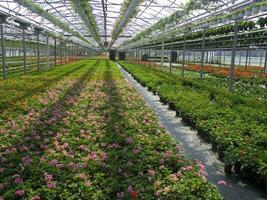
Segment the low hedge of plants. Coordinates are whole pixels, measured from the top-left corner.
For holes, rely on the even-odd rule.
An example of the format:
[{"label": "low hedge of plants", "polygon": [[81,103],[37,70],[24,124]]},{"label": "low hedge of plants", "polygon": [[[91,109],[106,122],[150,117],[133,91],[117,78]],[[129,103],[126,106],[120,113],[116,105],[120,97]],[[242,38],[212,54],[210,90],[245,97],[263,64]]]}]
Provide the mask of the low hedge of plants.
[{"label": "low hedge of plants", "polygon": [[212,83],[203,82],[190,78],[182,78],[176,75],[170,75],[169,73],[150,68],[140,65],[132,64],[125,62],[119,62],[128,72],[132,74],[137,81],[154,93],[159,95],[162,102],[168,104],[170,108],[176,111],[178,116],[182,117],[185,123],[197,129],[200,136],[204,139],[212,143],[212,148],[217,151],[219,156],[225,163],[225,171],[228,173],[234,172],[244,177],[266,186],[267,184],[267,110],[266,99],[261,100],[257,98],[245,97],[237,93],[229,93],[226,89],[213,87]]}]

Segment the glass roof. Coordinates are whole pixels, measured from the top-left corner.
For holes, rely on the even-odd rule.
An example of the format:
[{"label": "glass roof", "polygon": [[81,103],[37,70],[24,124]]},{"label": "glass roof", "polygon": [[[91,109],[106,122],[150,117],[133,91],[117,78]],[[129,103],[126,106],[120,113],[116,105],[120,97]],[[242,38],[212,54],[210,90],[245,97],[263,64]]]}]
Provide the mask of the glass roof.
[{"label": "glass roof", "polygon": [[[184,4],[188,0],[144,0],[138,7],[134,16],[126,25],[112,47],[119,47],[125,40],[129,40],[133,36],[149,27],[160,19],[170,15]],[[72,6],[70,0],[37,0],[33,1],[47,11],[55,16],[63,22],[67,24],[74,30],[78,32],[88,40],[91,45],[96,47],[99,45],[94,40],[90,31],[86,26],[82,19]],[[116,20],[120,15],[120,10],[124,0],[89,0],[88,2],[92,8],[94,17],[98,27],[103,45],[105,41],[107,44],[111,39],[112,32]],[[17,3],[20,0],[0,0],[0,12],[2,11],[21,18],[41,27],[44,27],[59,34],[72,35],[64,31],[47,20]],[[219,2],[224,2],[232,0],[224,0]]]}]

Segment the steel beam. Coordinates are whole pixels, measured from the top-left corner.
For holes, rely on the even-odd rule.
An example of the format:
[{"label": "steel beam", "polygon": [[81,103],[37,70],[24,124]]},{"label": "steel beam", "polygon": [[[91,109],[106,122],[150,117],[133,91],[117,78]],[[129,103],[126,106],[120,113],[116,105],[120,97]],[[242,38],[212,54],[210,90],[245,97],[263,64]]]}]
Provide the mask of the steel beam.
[{"label": "steel beam", "polygon": [[204,65],[205,51],[205,46],[206,34],[206,30],[203,30],[202,42],[201,55],[201,65],[200,76],[201,80],[203,77],[204,69]]},{"label": "steel beam", "polygon": [[172,71],[172,61],[173,47],[173,36],[171,40],[171,44],[170,57],[170,65],[169,72],[171,75]]},{"label": "steel beam", "polygon": [[164,55],[164,40],[162,40],[161,49],[161,69],[163,69]]},{"label": "steel beam", "polygon": [[185,63],[185,58],[186,44],[186,38],[184,34],[183,40],[184,38],[183,43],[183,50],[182,65],[182,77],[184,77],[184,73]]},{"label": "steel beam", "polygon": [[55,50],[54,59],[55,59],[54,64],[56,68],[57,64],[57,40],[58,39],[54,38],[54,49],[55,47],[54,52]]},{"label": "steel beam", "polygon": [[229,86],[229,91],[231,91],[232,92],[234,88],[234,84],[235,68],[235,63],[236,51],[237,41],[238,29],[239,25],[237,21],[235,24],[234,31],[234,35],[232,48],[232,52],[231,65],[230,69]]}]

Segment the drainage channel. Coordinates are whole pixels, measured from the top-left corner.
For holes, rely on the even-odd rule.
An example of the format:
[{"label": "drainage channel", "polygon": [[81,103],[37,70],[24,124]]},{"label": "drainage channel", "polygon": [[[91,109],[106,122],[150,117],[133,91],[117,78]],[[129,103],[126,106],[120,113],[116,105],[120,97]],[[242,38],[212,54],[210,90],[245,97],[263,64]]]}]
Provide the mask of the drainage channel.
[{"label": "drainage channel", "polygon": [[[127,72],[118,64],[117,64],[125,78],[143,97],[145,101],[154,111],[157,115],[160,121],[164,127],[181,145],[185,156],[191,159],[196,159],[201,161],[205,164],[208,175],[208,181],[217,185],[219,190],[226,200],[267,200],[267,196],[265,192],[257,187],[249,183],[242,180],[235,175],[226,175],[224,172],[224,166],[222,162],[218,160],[216,154],[211,151],[211,145],[206,143],[197,136],[197,131],[191,129],[183,124],[181,118],[177,118],[175,112],[168,109],[168,106],[162,104],[159,99],[159,96],[155,95],[142,86]],[[218,181],[223,180],[228,184],[226,185],[218,185]]]}]

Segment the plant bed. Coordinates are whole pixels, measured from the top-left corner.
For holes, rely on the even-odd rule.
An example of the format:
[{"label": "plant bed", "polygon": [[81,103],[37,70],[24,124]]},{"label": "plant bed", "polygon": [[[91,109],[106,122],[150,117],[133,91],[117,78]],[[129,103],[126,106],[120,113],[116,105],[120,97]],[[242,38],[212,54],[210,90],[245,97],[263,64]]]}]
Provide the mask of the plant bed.
[{"label": "plant bed", "polygon": [[[1,126],[0,142],[1,147],[0,154],[0,198],[5,199],[122,199],[178,199],[185,200],[190,199],[223,200],[214,185],[207,183],[204,166],[201,162],[188,160],[181,154],[179,145],[160,125],[155,114],[146,105],[144,101],[124,79],[114,62],[104,61],[82,61],[57,68],[50,71],[15,79],[0,83],[0,90],[7,102],[11,102],[12,95],[18,98],[17,102],[13,102],[14,107],[2,107],[1,118],[4,122]],[[33,90],[35,94],[23,98],[29,89]]]},{"label": "plant bed", "polygon": [[[217,151],[219,158],[228,165],[233,165],[238,162],[241,166],[241,175],[243,168],[253,168],[252,172],[257,174],[257,177],[264,180],[267,176],[267,152],[265,143],[266,139],[266,115],[263,111],[267,109],[264,98],[256,101],[257,97],[252,96],[243,96],[237,93],[231,93],[224,89],[213,87],[213,82],[199,82],[190,77],[185,80],[175,75],[170,75],[166,72],[155,69],[150,69],[139,65],[138,68],[133,64],[122,62],[120,64],[131,73],[144,80],[148,77],[150,82],[161,82],[162,84],[157,87],[160,99],[168,99],[169,103],[173,103],[175,108],[179,108],[177,115],[181,116],[184,122],[199,131],[207,133],[213,145],[213,149]],[[211,90],[214,98],[211,99]],[[253,179],[255,183],[257,179]]]}]

